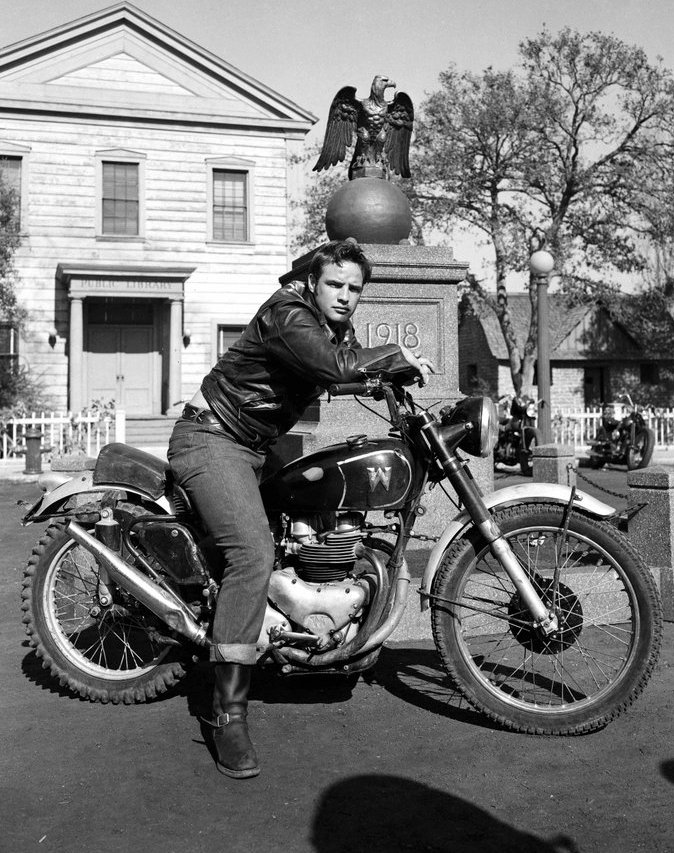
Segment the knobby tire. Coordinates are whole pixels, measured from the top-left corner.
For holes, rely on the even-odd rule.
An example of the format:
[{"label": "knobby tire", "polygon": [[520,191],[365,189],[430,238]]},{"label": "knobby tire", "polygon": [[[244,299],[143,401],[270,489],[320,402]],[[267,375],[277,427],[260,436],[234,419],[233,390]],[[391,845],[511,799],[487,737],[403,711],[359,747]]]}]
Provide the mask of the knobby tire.
[{"label": "knobby tire", "polygon": [[512,583],[474,528],[448,547],[433,585],[432,594],[456,603],[432,601],[432,625],[435,642],[450,680],[472,706],[506,729],[533,734],[575,735],[600,729],[622,712],[642,693],[656,665],[662,636],[662,612],[658,591],[649,569],[629,541],[609,523],[573,511],[564,537],[564,506],[532,503],[496,511],[494,518],[542,597],[553,597],[555,566],[559,566],[557,593],[561,632],[546,638],[535,628],[525,626],[529,616]]}]

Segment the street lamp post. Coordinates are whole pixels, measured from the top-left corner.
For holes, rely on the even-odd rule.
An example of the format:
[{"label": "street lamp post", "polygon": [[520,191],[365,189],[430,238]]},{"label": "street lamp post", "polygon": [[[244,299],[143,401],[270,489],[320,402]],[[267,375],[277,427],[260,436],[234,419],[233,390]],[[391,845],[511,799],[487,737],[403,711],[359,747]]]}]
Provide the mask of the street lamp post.
[{"label": "street lamp post", "polygon": [[549,323],[548,288],[550,274],[554,267],[554,258],[549,252],[542,250],[533,253],[530,258],[529,264],[537,289],[537,378],[538,382],[539,414],[538,425],[543,443],[547,444],[552,442],[550,395],[550,346]]}]

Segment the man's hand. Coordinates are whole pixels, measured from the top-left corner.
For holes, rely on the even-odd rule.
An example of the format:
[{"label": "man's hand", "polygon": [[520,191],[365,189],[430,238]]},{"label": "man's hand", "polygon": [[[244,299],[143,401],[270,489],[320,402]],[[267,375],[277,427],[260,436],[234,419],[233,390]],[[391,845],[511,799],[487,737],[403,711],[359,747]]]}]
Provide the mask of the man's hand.
[{"label": "man's hand", "polygon": [[418,381],[420,386],[426,385],[430,377],[430,374],[435,372],[433,363],[427,358],[415,356],[410,350],[403,346],[400,347],[403,356],[410,365],[418,371],[419,377]]}]

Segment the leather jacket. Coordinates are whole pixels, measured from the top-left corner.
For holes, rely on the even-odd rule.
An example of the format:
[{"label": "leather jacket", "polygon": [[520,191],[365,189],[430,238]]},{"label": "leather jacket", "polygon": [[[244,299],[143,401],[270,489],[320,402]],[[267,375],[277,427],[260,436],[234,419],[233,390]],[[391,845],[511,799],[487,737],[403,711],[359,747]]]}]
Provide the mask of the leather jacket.
[{"label": "leather jacket", "polygon": [[267,445],[286,432],[298,421],[305,410],[332,383],[360,381],[364,371],[412,372],[398,345],[392,344],[365,349],[358,342],[350,322],[336,332],[330,327],[306,286],[300,282],[293,282],[276,291],[260,308],[240,337],[219,360],[203,380],[201,390],[206,402],[227,430],[243,443],[254,448]]}]

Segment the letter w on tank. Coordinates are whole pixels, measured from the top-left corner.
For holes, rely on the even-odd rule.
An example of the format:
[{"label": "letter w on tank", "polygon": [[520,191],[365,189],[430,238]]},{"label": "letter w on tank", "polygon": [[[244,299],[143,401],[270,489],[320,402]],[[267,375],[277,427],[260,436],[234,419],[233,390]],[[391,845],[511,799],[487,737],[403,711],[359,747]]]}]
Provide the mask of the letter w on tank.
[{"label": "letter w on tank", "polygon": [[378,483],[381,483],[384,489],[388,491],[391,477],[391,467],[369,467],[367,468],[370,486],[370,490],[374,491]]}]

